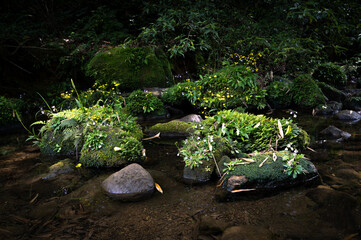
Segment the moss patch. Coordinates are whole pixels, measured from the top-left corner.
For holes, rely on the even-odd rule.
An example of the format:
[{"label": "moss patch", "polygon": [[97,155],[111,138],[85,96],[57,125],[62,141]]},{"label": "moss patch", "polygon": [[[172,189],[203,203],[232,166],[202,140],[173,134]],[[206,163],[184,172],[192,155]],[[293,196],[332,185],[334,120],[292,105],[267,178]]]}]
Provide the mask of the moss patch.
[{"label": "moss patch", "polygon": [[149,47],[135,48],[128,48],[118,47],[107,51],[99,53],[91,60],[87,66],[87,75],[94,77],[98,84],[110,83],[114,81],[119,83],[119,89],[123,91],[130,91],[146,87],[167,87],[173,85],[173,77],[171,71],[171,67],[163,51]]},{"label": "moss patch", "polygon": [[190,134],[194,132],[194,130],[191,123],[188,123],[177,120],[172,120],[172,121],[165,123],[159,123],[153,126],[148,129],[148,132],[152,133],[156,133],[160,132],[162,135],[162,133],[173,134],[179,134],[186,135]]},{"label": "moss patch", "polygon": [[[253,187],[259,185],[272,187],[278,183],[283,181],[292,180],[292,176],[285,173],[285,166],[284,168],[285,161],[283,161],[283,156],[288,153],[285,151],[275,153],[278,158],[273,162],[273,153],[271,152],[256,155],[250,158],[256,162],[245,164],[234,165],[233,167],[222,167],[227,173],[224,178],[225,178],[223,185],[225,189],[227,185],[227,180],[232,176],[245,176],[248,180],[244,187]],[[303,158],[302,158],[299,163],[302,167],[305,170],[309,173],[314,173],[315,171],[311,162]],[[223,159],[223,161],[229,164],[229,160],[228,162],[227,159]],[[261,167],[258,166],[267,158]],[[243,162],[247,163],[247,161],[243,161]]]},{"label": "moss patch", "polygon": [[323,93],[311,76],[307,74],[303,74],[303,75],[298,76],[294,81],[293,87],[292,87],[291,91],[293,95],[293,102],[297,105],[304,108],[311,108],[326,102],[326,99]]},{"label": "moss patch", "polygon": [[113,167],[120,166],[129,162],[140,162],[142,159],[142,151],[143,147],[140,141],[121,130],[116,128],[117,129],[109,129],[103,130],[107,136],[104,141],[104,145],[102,148],[94,150],[87,148],[85,144],[81,151],[80,161],[84,166],[91,167]]}]

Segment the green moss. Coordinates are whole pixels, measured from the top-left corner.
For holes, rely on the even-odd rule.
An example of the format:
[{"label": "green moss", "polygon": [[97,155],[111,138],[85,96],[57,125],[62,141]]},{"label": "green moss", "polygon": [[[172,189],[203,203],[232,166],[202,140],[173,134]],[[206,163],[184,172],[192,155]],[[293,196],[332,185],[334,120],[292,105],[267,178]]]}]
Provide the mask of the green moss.
[{"label": "green moss", "polygon": [[76,151],[75,140],[73,137],[67,138],[69,139],[64,140],[64,137],[63,132],[59,131],[55,132],[50,130],[46,132],[45,132],[41,139],[39,146],[40,150],[43,154],[52,155],[75,155]]},{"label": "green moss", "polygon": [[[275,153],[278,158],[273,162],[273,153],[271,152],[256,155],[250,158],[256,162],[246,164],[242,164],[236,165],[230,170],[226,167],[225,169],[227,173],[225,176],[224,187],[228,186],[227,185],[227,180],[232,176],[245,176],[248,180],[246,184],[252,186],[256,184],[266,184],[270,186],[274,183],[280,182],[284,181],[288,179],[292,180],[292,176],[285,173],[285,166],[284,168],[285,161],[283,161],[283,156],[291,153],[284,151]],[[299,163],[307,172],[312,173],[314,172],[312,165],[309,161],[303,158]],[[267,158],[261,167],[258,166]]]},{"label": "green moss", "polygon": [[327,83],[336,86],[344,86],[345,83],[346,85],[347,77],[345,71],[339,66],[330,62],[326,63],[324,63],[317,66],[313,74],[313,78],[319,81]]},{"label": "green moss", "polygon": [[172,120],[172,121],[165,123],[159,123],[149,128],[149,132],[172,133],[187,134],[194,132],[192,125],[192,124],[184,122],[177,120]]},{"label": "green moss", "polygon": [[[138,162],[142,160],[142,151],[143,147],[140,141],[133,137],[129,135],[129,133],[124,132],[119,129],[103,129],[104,133],[107,137],[104,141],[104,145],[100,148],[93,150],[84,145],[81,151],[80,161],[84,166],[91,167],[113,167],[120,166],[129,162]],[[114,148],[118,148],[115,150]]]},{"label": "green moss", "polygon": [[107,51],[99,53],[91,60],[87,66],[87,75],[94,77],[97,83],[101,84],[110,83],[114,81],[119,83],[119,89],[123,91],[130,91],[146,87],[165,87],[170,86],[174,83],[170,65],[163,51],[159,49],[155,50],[151,47],[133,48],[127,48],[119,47]]},{"label": "green moss", "polygon": [[304,108],[311,108],[326,102],[326,99],[323,93],[311,76],[307,74],[305,74],[298,76],[294,81],[294,82],[293,86],[291,90],[293,97],[293,102],[297,105]]}]

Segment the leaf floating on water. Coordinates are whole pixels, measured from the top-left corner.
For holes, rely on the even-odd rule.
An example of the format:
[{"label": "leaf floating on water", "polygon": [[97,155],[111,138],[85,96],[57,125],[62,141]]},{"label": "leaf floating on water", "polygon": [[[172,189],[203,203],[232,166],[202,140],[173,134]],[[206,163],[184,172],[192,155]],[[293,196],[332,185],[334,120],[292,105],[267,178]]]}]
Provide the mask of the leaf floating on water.
[{"label": "leaf floating on water", "polygon": [[123,149],[119,147],[114,147],[114,151],[119,151]]},{"label": "leaf floating on water", "polygon": [[155,187],[157,190],[158,191],[162,194],[163,194],[163,191],[159,184],[155,183]]},{"label": "leaf floating on water", "polygon": [[236,190],[231,191],[231,193],[244,192],[249,191],[253,191],[257,189],[238,189]]},{"label": "leaf floating on water", "polygon": [[284,138],[284,134],[283,131],[282,126],[279,120],[278,121],[278,127],[281,138]]}]

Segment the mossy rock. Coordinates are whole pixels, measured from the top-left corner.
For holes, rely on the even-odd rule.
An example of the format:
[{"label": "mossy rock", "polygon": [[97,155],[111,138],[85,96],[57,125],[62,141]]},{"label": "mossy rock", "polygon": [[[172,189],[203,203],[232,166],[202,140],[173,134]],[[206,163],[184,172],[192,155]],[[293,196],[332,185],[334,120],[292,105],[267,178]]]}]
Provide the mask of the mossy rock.
[{"label": "mossy rock", "polygon": [[257,154],[244,160],[237,164],[232,164],[235,160],[228,157],[223,157],[221,160],[229,166],[222,166],[222,170],[226,173],[222,179],[222,183],[221,187],[230,193],[234,193],[238,190],[242,191],[242,189],[265,190],[271,190],[286,187],[290,187],[299,184],[306,183],[318,179],[318,172],[312,162],[305,158],[300,158],[299,163],[303,169],[303,172],[298,174],[295,178],[291,175],[287,174],[285,166],[284,165],[288,162],[283,160],[284,156],[292,153],[287,151],[275,152],[276,158],[273,158],[273,152],[268,152],[261,154]]},{"label": "mossy rock", "polygon": [[188,136],[192,133],[194,132],[193,125],[192,123],[187,123],[182,121],[176,120],[172,120],[172,121],[165,123],[159,123],[149,128],[147,132],[150,134],[159,133],[160,131],[161,135],[161,136],[170,137],[181,137]]},{"label": "mossy rock", "polygon": [[86,71],[87,75],[94,77],[97,83],[102,84],[116,82],[120,84],[118,87],[121,91],[131,91],[147,87],[167,87],[173,85],[174,83],[173,77],[171,71],[171,66],[165,54],[162,50],[149,47],[131,48],[118,47],[99,53],[93,57],[87,66],[87,70]]},{"label": "mossy rock", "polygon": [[[39,146],[41,153],[48,155],[76,155],[75,139],[73,138],[69,138],[65,140],[64,141],[63,132],[59,131],[55,132],[53,130],[49,130],[44,133],[44,134],[41,139]],[[79,152],[82,145],[81,143],[80,145]]]},{"label": "mossy rock", "polygon": [[49,171],[48,173],[43,175],[42,178],[42,179],[46,180],[50,180],[53,179],[62,174],[65,174],[70,173],[74,171],[74,164],[71,159],[67,159],[69,158],[62,160],[54,164],[49,167]]},{"label": "mossy rock", "polygon": [[293,96],[293,102],[297,105],[303,108],[311,108],[326,102],[326,97],[318,86],[315,80],[308,74],[304,74],[299,76],[294,80],[293,88],[292,86],[291,92]]},{"label": "mossy rock", "polygon": [[85,144],[83,146],[80,157],[79,162],[88,167],[116,167],[121,166],[128,163],[135,162],[141,162],[143,159],[142,153],[143,147],[141,142],[136,138],[137,136],[134,137],[127,133],[117,128],[112,129],[105,129],[103,130],[106,135],[106,137],[104,141],[104,145],[100,148],[95,150],[91,149]]}]

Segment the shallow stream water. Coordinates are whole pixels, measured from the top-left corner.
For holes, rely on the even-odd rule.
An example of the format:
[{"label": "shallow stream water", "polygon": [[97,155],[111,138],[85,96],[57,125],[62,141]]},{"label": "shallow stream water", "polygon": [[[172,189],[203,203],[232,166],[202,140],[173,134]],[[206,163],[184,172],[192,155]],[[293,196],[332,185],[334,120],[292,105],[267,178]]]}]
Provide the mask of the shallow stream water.
[{"label": "shallow stream water", "polygon": [[[312,143],[311,147],[315,152],[308,150],[304,152],[313,162],[320,172],[320,184],[312,187],[299,187],[256,197],[248,196],[235,201],[217,202],[214,194],[217,180],[201,185],[186,185],[182,180],[183,161],[177,155],[176,140],[163,139],[148,142],[144,144],[147,151],[147,160],[143,165],[151,174],[155,181],[162,187],[164,194],[156,192],[147,200],[131,203],[126,203],[113,200],[104,195],[100,188],[101,181],[118,169],[80,169],[50,181],[41,180],[41,175],[47,171],[48,167],[66,157],[52,157],[41,155],[38,148],[24,142],[26,135],[20,132],[0,135],[0,239],[221,239],[221,232],[204,231],[205,216],[232,226],[238,225],[255,227],[255,231],[265,229],[272,233],[271,239],[361,239],[361,216],[360,212],[361,192],[361,122],[352,124],[344,123],[330,118],[306,115],[300,115],[294,120],[312,136]],[[322,141],[318,133],[331,124],[353,135],[348,141],[340,142]],[[280,112],[272,115],[276,117],[289,117],[288,113]]]}]

